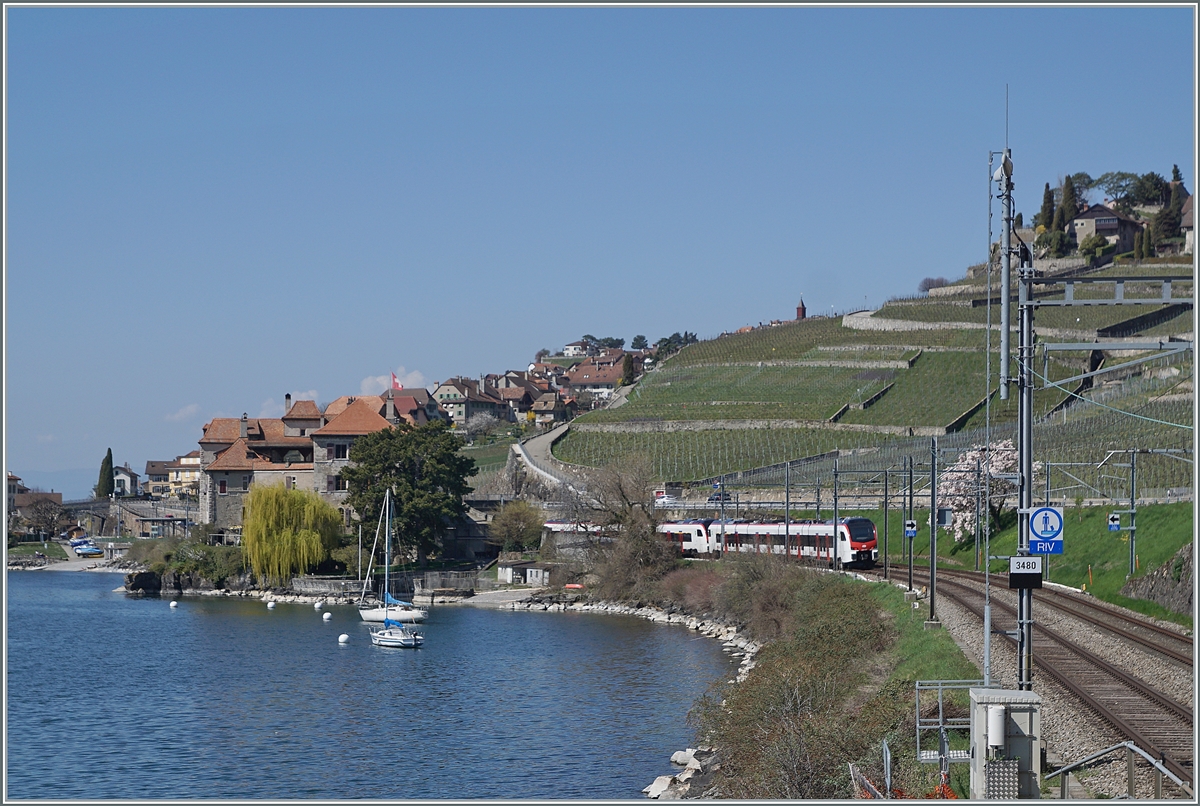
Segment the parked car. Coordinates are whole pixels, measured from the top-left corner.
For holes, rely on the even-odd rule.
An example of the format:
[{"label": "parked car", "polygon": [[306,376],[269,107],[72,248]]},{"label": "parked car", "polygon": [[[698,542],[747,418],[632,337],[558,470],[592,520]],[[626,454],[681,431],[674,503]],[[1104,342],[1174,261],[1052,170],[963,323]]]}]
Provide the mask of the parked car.
[{"label": "parked car", "polygon": [[707,500],[711,503],[730,502],[732,499],[731,495],[727,492],[721,491],[722,492],[717,492],[710,495]]},{"label": "parked car", "polygon": [[660,495],[655,500],[655,506],[661,508],[674,506],[678,505],[679,501],[677,497],[672,495]]}]

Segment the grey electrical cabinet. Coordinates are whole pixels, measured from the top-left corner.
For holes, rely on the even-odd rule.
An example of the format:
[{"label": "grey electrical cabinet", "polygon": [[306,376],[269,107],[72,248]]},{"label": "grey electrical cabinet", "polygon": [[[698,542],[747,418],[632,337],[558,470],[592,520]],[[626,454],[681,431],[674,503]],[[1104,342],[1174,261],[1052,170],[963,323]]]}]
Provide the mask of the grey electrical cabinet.
[{"label": "grey electrical cabinet", "polygon": [[1011,799],[1040,798],[1042,743],[1040,728],[1041,696],[1031,691],[973,688],[969,691],[971,706],[971,752],[970,799]]}]

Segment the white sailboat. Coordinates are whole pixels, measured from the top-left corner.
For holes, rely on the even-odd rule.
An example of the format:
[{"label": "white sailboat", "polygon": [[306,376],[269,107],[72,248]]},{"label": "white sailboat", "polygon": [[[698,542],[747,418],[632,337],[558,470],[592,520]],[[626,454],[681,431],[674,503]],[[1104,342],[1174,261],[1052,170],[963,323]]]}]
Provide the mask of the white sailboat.
[{"label": "white sailboat", "polygon": [[385,492],[385,506],[381,513],[370,555],[372,559],[368,567],[359,601],[358,612],[363,621],[374,623],[381,623],[386,619],[397,622],[414,624],[424,622],[428,616],[428,611],[418,607],[412,603],[398,600],[392,597],[386,583],[381,602],[377,604],[365,603],[367,586],[371,578],[371,571],[373,567],[373,560],[381,532],[384,528],[385,519],[389,521],[387,534],[389,535],[387,547],[390,547],[390,489]]},{"label": "white sailboat", "polygon": [[[383,600],[382,613],[382,626],[370,628],[371,642],[377,646],[404,648],[417,648],[424,644],[424,636],[408,623],[404,623],[389,617],[390,602],[395,601],[390,595],[389,586],[390,579],[389,575],[391,560],[390,549],[391,539],[391,492],[390,487],[385,493],[384,510],[381,514],[381,523],[385,523],[385,574]],[[420,611],[422,621],[427,615],[424,611]]]}]

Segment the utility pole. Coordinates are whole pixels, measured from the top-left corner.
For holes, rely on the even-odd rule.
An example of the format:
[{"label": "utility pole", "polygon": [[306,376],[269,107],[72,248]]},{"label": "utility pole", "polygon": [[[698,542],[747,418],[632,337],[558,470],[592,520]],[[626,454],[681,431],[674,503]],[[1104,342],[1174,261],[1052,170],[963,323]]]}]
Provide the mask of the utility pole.
[{"label": "utility pole", "polygon": [[1130,525],[1129,529],[1130,541],[1130,557],[1129,576],[1131,577],[1135,574],[1137,569],[1136,540],[1136,462],[1137,450],[1130,452]]},{"label": "utility pole", "polygon": [[883,495],[884,515],[884,578],[886,581],[889,577],[888,554],[888,534],[889,512],[888,479],[888,468],[884,469],[884,491]]},{"label": "utility pole", "polygon": [[936,606],[936,580],[938,513],[937,486],[937,440],[935,436],[931,441],[931,473],[930,506],[930,606],[929,622],[937,623]]},{"label": "utility pole", "polygon": [[839,516],[838,483],[838,459],[834,458],[833,483],[833,522],[834,526],[833,535],[834,569],[840,568],[840,553],[838,549],[839,528],[838,525]]},{"label": "utility pole", "polygon": [[974,540],[975,544],[975,570],[977,573],[980,569],[980,553],[981,549],[980,538],[981,498],[982,487],[981,484],[981,471],[979,459],[977,457],[975,472],[976,488]]},{"label": "utility pole", "polygon": [[[1018,556],[1030,556],[1030,518],[1033,502],[1033,365],[1034,353],[1033,330],[1033,282],[1035,273],[1031,261],[1027,260],[1023,251],[1020,263],[1018,378],[1018,405],[1019,441],[1018,452],[1019,474],[1019,513]],[[1018,662],[1018,686],[1020,690],[1032,691],[1032,672],[1033,588],[1021,588],[1018,592],[1018,629],[1021,633]],[[1006,155],[1005,165],[1010,166],[1005,185],[1005,237],[1011,228],[1011,164]],[[1002,356],[1002,366],[1007,366],[1007,356]],[[1011,259],[1006,250],[1005,261]]]},{"label": "utility pole", "polygon": [[785,558],[790,557],[790,461],[785,463],[785,511],[784,515],[785,537]]},{"label": "utility pole", "polygon": [[1001,400],[1007,400],[1009,396],[1008,386],[1011,381],[1009,371],[1011,312],[1011,234],[1013,214],[1012,207],[1012,192],[1013,185],[1011,178],[1013,167],[1011,160],[1011,151],[1006,147],[1002,156],[1001,164],[992,178],[1000,183],[1001,191],[1000,195],[1003,202],[1003,224],[1001,236],[1001,265],[1002,269],[1000,294],[1001,304],[1000,363],[999,391]]}]

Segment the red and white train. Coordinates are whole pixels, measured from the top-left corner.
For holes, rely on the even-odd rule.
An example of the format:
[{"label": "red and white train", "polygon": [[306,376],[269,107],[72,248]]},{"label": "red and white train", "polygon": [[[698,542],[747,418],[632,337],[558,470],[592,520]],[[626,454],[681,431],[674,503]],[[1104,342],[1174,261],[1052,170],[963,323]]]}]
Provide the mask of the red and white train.
[{"label": "red and white train", "polygon": [[[683,557],[716,557],[728,552],[773,554],[844,567],[873,567],[878,559],[877,531],[873,522],[865,517],[841,518],[836,525],[831,521],[761,522],[743,520],[695,519],[660,523],[657,530],[670,540]],[[546,523],[546,529],[553,532],[596,533],[597,527],[587,524],[552,521]]]},{"label": "red and white train", "polygon": [[775,554],[848,567],[872,567],[878,559],[877,531],[873,522],[866,518],[841,518],[836,525],[831,521],[763,522],[740,520],[719,520],[701,519],[668,522],[658,525],[658,531],[668,536],[683,556],[719,556],[726,552]]}]

